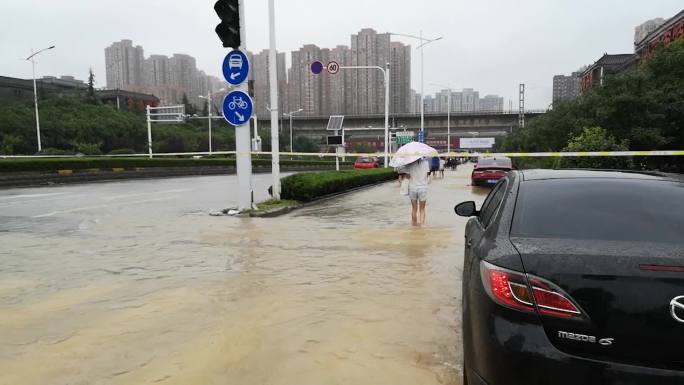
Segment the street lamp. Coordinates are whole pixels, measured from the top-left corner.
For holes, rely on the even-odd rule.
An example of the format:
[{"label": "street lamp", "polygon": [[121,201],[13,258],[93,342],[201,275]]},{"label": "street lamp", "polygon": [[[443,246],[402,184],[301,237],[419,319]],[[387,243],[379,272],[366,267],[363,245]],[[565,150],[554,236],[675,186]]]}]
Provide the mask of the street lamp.
[{"label": "street lamp", "polygon": [[39,115],[38,106],[37,89],[35,71],[35,59],[34,61],[35,56],[45,51],[50,50],[55,48],[54,45],[34,53],[33,48],[31,51],[32,54],[26,58],[26,61],[30,60],[32,64],[33,79],[34,95],[34,99],[36,122],[36,126],[38,149],[39,154],[42,150]]},{"label": "street lamp", "polygon": [[389,33],[389,35],[399,36],[411,38],[419,40],[422,43],[416,49],[420,49],[421,55],[421,127],[420,129],[423,134],[422,136],[424,137],[424,100],[425,96],[424,87],[424,59],[423,48],[429,44],[443,39],[443,37],[439,37],[434,39],[428,39],[423,37],[421,29],[419,36],[410,35],[406,34],[393,33]]},{"label": "street lamp", "polygon": [[452,94],[454,89],[452,87],[444,85],[437,84],[433,84],[431,85],[442,87],[447,87],[446,89],[448,92],[447,105],[448,103],[447,116],[447,153],[451,153],[450,140],[450,122]]},{"label": "street lamp", "polygon": [[303,110],[302,108],[298,109],[299,110],[288,112],[290,113],[283,113],[283,116],[287,116],[289,117],[290,129],[290,153],[293,153],[293,130],[292,119],[294,114],[304,111]]},{"label": "street lamp", "polygon": [[[208,110],[208,122],[209,136],[208,140],[209,154],[211,155],[213,151],[212,140],[212,92],[208,92],[207,96],[200,95],[199,98],[202,99],[207,100]],[[225,88],[216,91],[216,93],[225,91]]]}]

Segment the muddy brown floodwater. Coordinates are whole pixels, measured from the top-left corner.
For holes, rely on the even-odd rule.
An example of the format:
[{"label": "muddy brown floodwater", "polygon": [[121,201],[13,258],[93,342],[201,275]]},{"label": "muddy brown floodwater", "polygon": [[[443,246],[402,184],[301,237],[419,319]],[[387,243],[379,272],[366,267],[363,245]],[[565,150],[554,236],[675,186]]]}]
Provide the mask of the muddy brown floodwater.
[{"label": "muddy brown floodwater", "polygon": [[[464,219],[453,215],[453,205],[464,200],[482,201],[488,190],[469,188],[469,166],[432,183],[425,228],[411,228],[407,198],[399,196],[397,183],[384,184],[273,219],[243,219],[209,216],[202,212],[177,212],[174,197],[146,204],[109,209],[65,210],[53,215],[13,219],[20,230],[0,231],[0,385],[161,384],[379,385],[416,384],[461,384],[460,313]],[[135,195],[136,184],[128,184],[128,192]],[[74,224],[72,228],[46,224]],[[77,187],[88,194],[88,186]]]}]

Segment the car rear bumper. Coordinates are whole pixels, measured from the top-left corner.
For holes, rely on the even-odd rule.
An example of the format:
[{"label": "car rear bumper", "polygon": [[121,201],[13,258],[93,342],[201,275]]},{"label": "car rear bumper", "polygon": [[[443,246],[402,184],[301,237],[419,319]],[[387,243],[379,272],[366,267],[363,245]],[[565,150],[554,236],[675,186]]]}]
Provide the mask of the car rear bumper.
[{"label": "car rear bumper", "polygon": [[549,340],[542,326],[537,324],[514,322],[503,317],[493,316],[477,331],[472,334],[473,340],[468,342],[470,352],[466,359],[469,384],[504,385],[525,385],[540,384],[573,385],[651,384],[666,385],[684,384],[684,371],[669,370],[582,358],[558,350]]},{"label": "car rear bumper", "polygon": [[495,177],[471,177],[472,184],[475,185],[495,185],[499,180],[503,178],[503,176],[499,176]]}]

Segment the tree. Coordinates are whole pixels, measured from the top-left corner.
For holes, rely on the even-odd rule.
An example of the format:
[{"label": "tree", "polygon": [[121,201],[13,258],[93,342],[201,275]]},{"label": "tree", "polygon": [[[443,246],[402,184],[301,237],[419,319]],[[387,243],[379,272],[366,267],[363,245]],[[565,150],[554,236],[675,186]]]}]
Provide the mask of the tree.
[{"label": "tree", "polygon": [[[605,139],[613,138],[618,145],[627,144],[629,150],[637,151],[658,150],[668,150],[684,148],[684,39],[680,39],[666,47],[660,47],[652,57],[635,70],[614,76],[607,76],[603,86],[598,86],[586,91],[576,100],[556,105],[553,110],[530,121],[526,128],[517,130],[505,140],[501,147],[502,152],[542,152],[557,151],[569,147],[571,139],[579,137],[589,140],[583,130],[588,127],[601,127],[605,132]],[[684,158],[669,160],[662,157],[656,158],[651,157],[647,159],[649,167],[656,168],[664,161],[684,166]],[[523,160],[523,163],[536,163],[544,164],[544,160]]]},{"label": "tree", "polygon": [[359,144],[354,147],[353,151],[356,153],[360,153],[373,154],[377,152],[377,150],[372,146],[366,143],[362,143],[364,144]]},{"label": "tree", "polygon": [[[600,127],[591,127],[583,130],[582,133],[571,138],[567,146],[563,151],[566,152],[587,152],[618,151],[628,151],[629,147],[627,139],[619,142],[604,129]],[[574,158],[563,158],[562,163],[563,167],[576,168],[615,169],[628,169],[633,166],[631,158],[623,157],[578,157]]]},{"label": "tree", "polygon": [[94,86],[95,82],[95,76],[93,71],[91,67],[89,70],[88,85],[88,97],[93,101],[96,99],[95,94],[95,90]]},{"label": "tree", "polygon": [[194,115],[196,114],[196,110],[194,106],[190,103],[186,93],[184,93],[182,99],[182,103],[185,107],[185,113],[188,115]]},{"label": "tree", "polygon": [[319,151],[319,145],[315,143],[312,139],[304,136],[297,136],[293,142],[294,152],[314,153]]}]

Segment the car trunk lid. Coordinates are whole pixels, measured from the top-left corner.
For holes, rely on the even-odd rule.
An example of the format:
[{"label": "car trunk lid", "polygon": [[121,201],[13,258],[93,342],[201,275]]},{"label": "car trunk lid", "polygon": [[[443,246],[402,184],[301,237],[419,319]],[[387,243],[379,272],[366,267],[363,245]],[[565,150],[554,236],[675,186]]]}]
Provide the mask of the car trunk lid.
[{"label": "car trunk lid", "polygon": [[[583,356],[678,370],[684,370],[684,354],[681,349],[684,344],[684,324],[673,317],[671,304],[674,299],[684,295],[684,248],[681,244],[614,241],[578,240],[511,237],[512,241],[520,253],[526,274],[545,279],[561,288],[581,309],[584,317],[575,319],[541,316],[543,325],[550,340],[556,347],[569,353]],[[684,309],[677,309],[675,314],[684,318]]]}]

